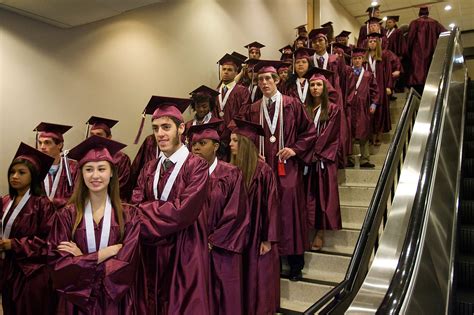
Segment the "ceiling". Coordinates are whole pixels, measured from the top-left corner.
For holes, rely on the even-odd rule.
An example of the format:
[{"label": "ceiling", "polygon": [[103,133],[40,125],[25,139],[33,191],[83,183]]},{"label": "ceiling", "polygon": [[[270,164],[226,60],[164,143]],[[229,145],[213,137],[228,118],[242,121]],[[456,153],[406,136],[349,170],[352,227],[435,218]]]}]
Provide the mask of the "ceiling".
[{"label": "ceiling", "polygon": [[0,0],[0,7],[7,10],[63,28],[68,28],[89,23],[107,18],[144,6],[159,2],[168,1],[166,0]]},{"label": "ceiling", "polygon": [[[430,17],[436,19],[449,30],[449,24],[453,23],[463,31],[468,30],[474,30],[474,0],[452,0],[448,1],[406,0],[379,0],[380,8],[382,16],[393,15],[400,15],[399,25],[407,24],[418,17],[418,7],[422,5],[430,5]],[[366,10],[371,4],[372,0],[338,0],[343,7],[361,23],[367,20],[367,15]],[[449,12],[444,9],[447,4],[453,6]]]}]

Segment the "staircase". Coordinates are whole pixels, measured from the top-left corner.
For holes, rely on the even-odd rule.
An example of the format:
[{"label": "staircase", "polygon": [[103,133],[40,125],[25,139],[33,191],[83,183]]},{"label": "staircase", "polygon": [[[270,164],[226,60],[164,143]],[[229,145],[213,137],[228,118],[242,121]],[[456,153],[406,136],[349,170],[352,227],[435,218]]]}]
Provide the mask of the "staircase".
[{"label": "staircase", "polygon": [[[344,279],[361,228],[387,153],[392,136],[406,100],[407,94],[401,93],[395,95],[397,100],[391,102],[392,131],[384,135],[382,145],[378,147],[371,147],[371,163],[376,165],[374,169],[359,169],[358,157],[356,157],[356,166],[339,171],[338,177],[342,222],[342,230],[325,232],[323,251],[318,252],[309,251],[305,253],[305,267],[303,271],[303,281],[291,282],[283,275],[281,281],[281,300],[280,313],[285,314],[300,314],[308,308],[340,282]],[[283,263],[283,274],[288,270],[288,266]],[[472,217],[474,220],[474,207],[472,207]],[[474,157],[474,137],[473,139],[473,159]]]},{"label": "staircase", "polygon": [[465,120],[464,139],[461,192],[459,205],[458,222],[457,257],[455,263],[455,268],[454,272],[457,285],[455,289],[455,297],[454,314],[458,315],[462,315],[466,314],[470,315],[474,314],[474,85],[471,81],[468,87],[468,97]]}]

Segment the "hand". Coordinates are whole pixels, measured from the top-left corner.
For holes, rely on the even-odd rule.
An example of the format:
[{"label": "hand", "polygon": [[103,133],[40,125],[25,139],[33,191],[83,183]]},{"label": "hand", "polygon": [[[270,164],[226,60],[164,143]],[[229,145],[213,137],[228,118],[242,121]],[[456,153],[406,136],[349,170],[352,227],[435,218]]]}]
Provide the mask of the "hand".
[{"label": "hand", "polygon": [[267,241],[263,241],[262,243],[261,241],[260,248],[260,255],[264,255],[268,253],[271,249],[271,243]]},{"label": "hand", "polygon": [[392,77],[394,78],[398,78],[400,75],[400,71],[395,71],[392,73]]},{"label": "hand", "polygon": [[259,153],[258,157],[260,161],[265,162],[265,156],[260,154]]},{"label": "hand", "polygon": [[389,97],[392,93],[391,89],[390,88],[386,88],[386,92]]},{"label": "hand", "polygon": [[376,110],[376,104],[371,104],[370,109],[369,107],[369,112],[370,114],[374,114]]},{"label": "hand", "polygon": [[0,240],[0,251],[6,251],[11,250],[11,239],[7,239],[3,240]]},{"label": "hand", "polygon": [[209,252],[211,252],[213,248],[213,245],[209,243],[208,244],[208,248]]},{"label": "hand", "polygon": [[117,244],[110,246],[112,247],[114,251],[114,255],[113,256],[117,255],[120,250],[123,246],[123,244]]},{"label": "hand", "polygon": [[295,156],[297,154],[290,148],[286,148],[286,147],[282,149],[277,153],[277,157],[278,155],[282,161],[285,161],[291,157]]},{"label": "hand", "polygon": [[71,254],[76,257],[79,256],[83,255],[82,251],[80,250],[74,242],[60,242],[60,243],[57,248],[58,250],[67,252]]}]

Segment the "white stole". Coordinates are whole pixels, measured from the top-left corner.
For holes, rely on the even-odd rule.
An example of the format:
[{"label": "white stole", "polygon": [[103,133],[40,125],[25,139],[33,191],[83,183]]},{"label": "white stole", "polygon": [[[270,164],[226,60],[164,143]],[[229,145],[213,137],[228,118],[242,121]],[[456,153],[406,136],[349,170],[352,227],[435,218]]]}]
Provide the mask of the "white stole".
[{"label": "white stole", "polygon": [[87,201],[84,211],[84,216],[85,222],[87,243],[88,249],[88,253],[93,253],[101,249],[108,247],[109,238],[110,234],[111,222],[111,217],[112,207],[109,196],[107,195],[106,203],[104,211],[100,241],[99,249],[97,249],[95,237],[94,225],[93,218],[92,209],[90,200]]},{"label": "white stole", "polygon": [[222,97],[222,90],[223,86],[222,84],[219,90],[220,93],[218,97],[220,109],[221,112],[223,112],[226,104],[230,95],[232,91],[236,85],[235,83],[232,87],[228,88],[228,89],[225,96],[224,95],[224,100]]},{"label": "white stole", "polygon": [[307,93],[309,86],[309,84],[307,79],[305,79],[305,81],[303,89],[301,89],[301,84],[299,80],[300,79],[297,79],[296,84],[298,95],[300,100],[304,105],[307,94]]},{"label": "white stole", "polygon": [[218,162],[217,156],[214,160],[214,162],[210,165],[209,170],[209,175],[211,175],[217,166]]},{"label": "white stole", "polygon": [[12,215],[11,215],[6,224],[5,223],[4,221],[7,215],[10,211],[13,204],[14,200],[10,201],[5,209],[4,213],[3,213],[1,230],[2,234],[2,240],[9,239],[13,223],[16,218],[30,198],[30,189],[28,189],[28,190],[22,198],[18,204],[13,211]]}]

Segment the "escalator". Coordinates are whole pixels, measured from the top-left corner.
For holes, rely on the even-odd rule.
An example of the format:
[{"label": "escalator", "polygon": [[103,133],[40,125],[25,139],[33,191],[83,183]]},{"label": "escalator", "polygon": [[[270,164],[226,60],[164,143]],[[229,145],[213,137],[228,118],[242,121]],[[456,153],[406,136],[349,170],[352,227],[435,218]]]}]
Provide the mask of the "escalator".
[{"label": "escalator", "polygon": [[454,267],[454,305],[453,313],[456,315],[470,315],[474,314],[474,82],[470,82],[467,89],[467,97],[465,119],[462,174],[461,176],[462,189],[460,196],[458,216],[457,252]]}]

